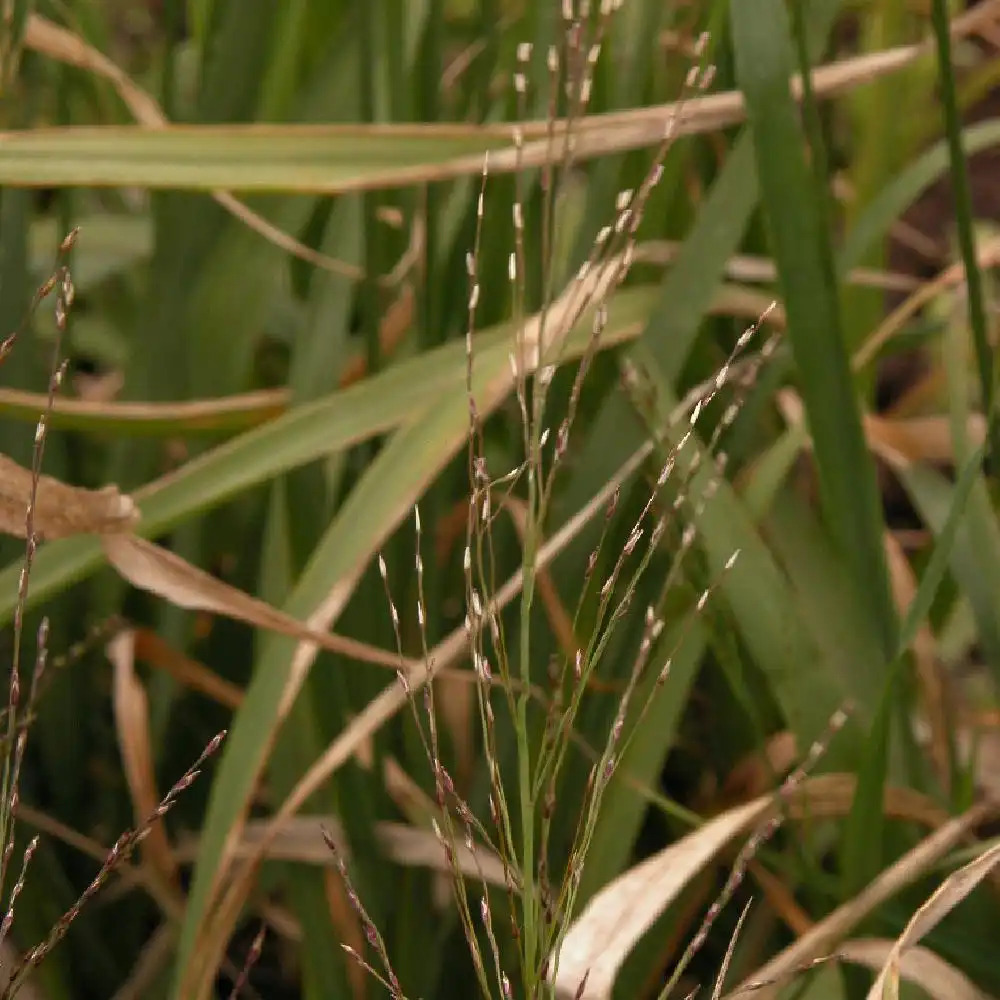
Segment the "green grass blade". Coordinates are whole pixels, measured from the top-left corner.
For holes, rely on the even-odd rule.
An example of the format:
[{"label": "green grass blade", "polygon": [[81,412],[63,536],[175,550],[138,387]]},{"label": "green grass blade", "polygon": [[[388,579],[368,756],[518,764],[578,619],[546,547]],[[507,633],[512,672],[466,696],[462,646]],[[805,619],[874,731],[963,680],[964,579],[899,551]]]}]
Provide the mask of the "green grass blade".
[{"label": "green grass blade", "polygon": [[854,583],[877,622],[886,661],[895,651],[897,629],[882,545],[882,523],[873,465],[864,440],[848,359],[839,328],[839,304],[831,257],[817,202],[818,195],[805,162],[803,140],[789,86],[791,62],[787,13],[781,0],[731,5],[737,72],[747,102],[749,119],[753,130],[760,180],[789,322],[789,332],[809,421],[826,517],[851,570]]},{"label": "green grass blade", "polygon": [[[720,593],[729,606],[744,644],[771,683],[773,695],[790,727],[806,747],[827,727],[830,718],[851,695],[862,707],[873,702],[860,691],[849,691],[845,679],[826,663],[813,635],[809,632],[796,595],[766,544],[762,540],[752,517],[729,483],[719,479],[709,458],[704,453],[687,491],[691,504],[705,495],[710,480],[719,483],[698,520],[698,542],[707,560],[710,578],[719,580]],[[647,365],[648,377],[657,394],[656,407],[662,423],[676,405],[676,399],[661,378],[655,376]],[[726,572],[726,565],[736,551],[739,555],[731,569]],[[683,430],[677,429],[666,433],[679,437]]]},{"label": "green grass blade", "polygon": [[653,699],[620,761],[616,767],[616,774],[605,793],[588,852],[576,903],[581,908],[593,894],[622,872],[627,866],[649,803],[633,786],[655,787],[667,755],[672,748],[678,725],[705,650],[704,630],[696,619],[691,621],[696,612],[692,609],[687,616],[667,630],[660,643],[663,655],[671,657],[670,676],[662,690],[655,689],[663,658],[652,660],[647,679],[637,691],[635,704],[641,706]]},{"label": "green grass blade", "polygon": [[960,524],[966,511],[966,505],[974,484],[978,481],[983,457],[983,451],[981,447],[975,451],[967,461],[957,481],[946,518],[938,531],[934,550],[921,576],[917,591],[907,611],[901,626],[897,654],[901,656],[910,646],[930,609],[948,566]]},{"label": "green grass blade", "polygon": [[[143,516],[139,531],[153,537],[198,513],[206,511],[249,488],[306,463],[398,426],[435,400],[463,392],[465,373],[464,343],[453,342],[317,402],[297,408],[266,425],[246,433],[192,461],[139,497]],[[33,605],[93,572],[103,561],[99,540],[79,536],[40,547],[34,565],[30,601]],[[622,291],[611,303],[605,343],[609,345],[638,335],[647,318],[654,292],[646,287]],[[482,370],[506,369],[511,331],[509,323],[477,335],[477,350]],[[10,620],[15,603],[20,565],[14,562],[0,573],[0,620]],[[584,319],[576,328],[564,352],[566,361],[581,355],[589,341],[589,320]]]},{"label": "green grass blade", "polygon": [[[452,398],[396,433],[371,465],[316,548],[310,562],[284,607],[291,613],[306,619],[327,601],[337,588],[340,606],[373,555],[404,517],[460,443],[468,411],[464,398]],[[268,636],[243,706],[235,717],[227,746],[218,770],[202,834],[201,847],[179,947],[178,969],[183,970],[190,958],[203,922],[217,868],[230,832],[241,817],[267,758],[268,748],[280,721],[279,707],[291,674],[295,643]]]},{"label": "green grass blade", "polygon": [[[1000,662],[1000,617],[997,613],[997,595],[1000,591],[1000,533],[979,468],[973,465],[974,472],[963,470],[974,479],[971,485],[961,481],[957,487],[935,470],[923,465],[911,465],[897,470],[897,474],[921,518],[940,542],[951,518],[957,519],[949,563],[952,574],[970,601],[978,626],[978,640],[987,659],[993,664]],[[955,502],[960,487],[969,492],[963,504]]]},{"label": "green grass blade", "polygon": [[[971,196],[966,162],[962,144],[960,113],[957,104],[949,23],[949,12],[946,0],[931,0],[931,17],[938,57],[940,96],[944,115],[958,240],[965,269],[968,311],[975,350],[984,412],[993,416],[994,362],[985,312],[982,275],[977,260],[973,223]],[[998,444],[991,427],[989,434],[992,445]]]},{"label": "green grass blade", "polygon": [[136,186],[164,190],[326,193],[399,186],[480,171],[483,153],[509,146],[509,139],[495,130],[476,126],[343,126],[257,125],[253,126],[175,126],[161,131],[129,126],[47,129],[5,133],[0,144],[0,184],[34,187],[115,187]]},{"label": "green grass blade", "polygon": [[[859,265],[870,247],[885,235],[892,224],[923,192],[949,170],[950,154],[947,142],[942,141],[923,153],[901,171],[859,215],[844,242],[838,256],[838,270],[841,280],[853,268]],[[963,148],[966,156],[971,156],[1000,144],[1000,119],[990,119],[970,126],[963,133]]]}]

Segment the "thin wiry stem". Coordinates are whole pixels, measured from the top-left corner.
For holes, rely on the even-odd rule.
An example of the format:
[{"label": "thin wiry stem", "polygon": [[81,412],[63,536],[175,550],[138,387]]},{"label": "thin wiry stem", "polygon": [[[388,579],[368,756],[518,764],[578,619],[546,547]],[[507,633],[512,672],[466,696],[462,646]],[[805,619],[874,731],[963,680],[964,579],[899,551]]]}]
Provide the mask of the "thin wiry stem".
[{"label": "thin wiry stem", "polygon": [[250,973],[260,959],[266,934],[266,926],[262,925],[255,936],[229,996],[229,1000],[237,1000],[242,992],[249,984]]},{"label": "thin wiry stem", "polygon": [[168,813],[179,797],[197,778],[204,763],[217,752],[227,734],[224,730],[210,741],[194,763],[172,787],[146,819],[136,827],[122,834],[111,848],[99,871],[77,899],[55,923],[46,937],[28,951],[12,969],[9,982],[0,999],[7,1000],[15,995],[32,969],[38,966],[63,938],[84,907],[105,884],[118,865],[128,860],[152,827]]},{"label": "thin wiry stem", "polygon": [[[55,272],[36,292],[28,312],[29,318],[43,299],[56,291],[55,315],[56,327],[46,404],[36,426],[33,447],[29,496],[25,512],[25,553],[19,578],[13,625],[13,648],[8,695],[6,744],[0,784],[0,894],[4,890],[13,849],[19,774],[27,737],[27,729],[19,730],[20,679],[24,624],[30,577],[38,542],[34,523],[38,487],[42,471],[49,416],[54,406],[55,396],[65,376],[66,366],[61,360],[62,344],[75,291],[68,266],[60,265]],[[39,645],[27,708],[28,715],[34,706],[39,678],[44,667],[48,626],[44,621],[39,630]],[[67,258],[76,242],[78,231],[73,229],[61,243],[57,255],[61,261]],[[13,345],[13,336],[4,342],[5,354]]]}]

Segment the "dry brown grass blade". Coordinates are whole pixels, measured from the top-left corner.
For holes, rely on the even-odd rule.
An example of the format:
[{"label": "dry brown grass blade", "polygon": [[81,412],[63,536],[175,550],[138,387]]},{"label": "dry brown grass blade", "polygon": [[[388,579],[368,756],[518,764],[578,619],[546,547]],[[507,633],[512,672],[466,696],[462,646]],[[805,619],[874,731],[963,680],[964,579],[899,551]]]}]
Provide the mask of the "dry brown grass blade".
[{"label": "dry brown grass blade", "polygon": [[[663,138],[664,122],[673,122],[676,136],[703,134],[744,122],[745,106],[741,92],[728,92],[683,100],[683,108],[678,102],[589,116],[573,123],[573,156],[577,162],[659,145]],[[829,99],[900,70],[932,50],[929,45],[905,46],[843,60],[816,68],[812,76],[813,93],[817,99]],[[544,121],[531,121],[479,130],[485,135],[513,137],[518,131],[526,140],[521,150],[510,147],[492,152],[490,158],[490,174],[506,173],[563,161],[567,123],[561,120],[552,125]],[[377,185],[435,182],[480,172],[481,156],[459,157],[443,164],[394,171],[391,177],[361,179],[335,187],[337,191],[358,190]],[[965,36],[978,29],[979,25],[996,15],[997,0],[989,0],[951,22],[953,35]],[[802,96],[801,80],[794,78],[791,86],[796,97]]]},{"label": "dry brown grass blade", "polygon": [[184,655],[150,629],[135,628],[135,658],[168,674],[180,684],[190,690],[199,692],[217,703],[235,711],[243,701],[243,689],[221,677],[202,663]]},{"label": "dry brown grass blade", "polygon": [[[412,825],[420,827],[430,827],[432,818],[437,817],[438,809],[434,800],[403,768],[395,757],[387,754],[382,759],[382,778],[386,792],[398,810]],[[371,774],[375,766],[374,743],[369,739],[359,744],[355,756],[358,765],[366,772]]]},{"label": "dry brown grass blade", "polygon": [[959,843],[978,825],[996,815],[998,811],[997,802],[981,803],[942,826],[883,872],[853,899],[839,907],[813,927],[811,931],[783,951],[727,996],[733,1000],[737,997],[764,1000],[775,995],[781,985],[809,963],[826,954],[861,921],[900,890],[917,879]]},{"label": "dry brown grass blade", "polygon": [[[815,98],[828,99],[906,67],[919,57],[933,50],[929,43],[900,47],[849,58],[817,67],[812,74],[812,87]],[[725,93],[689,99],[684,102],[685,111],[678,122],[679,135],[701,133],[740,123],[744,120],[745,110],[741,92],[730,91]],[[627,125],[643,125],[652,113],[660,121],[677,113],[678,106],[674,103],[647,108],[633,109],[588,116],[577,126],[583,134],[589,131],[607,131]],[[1000,12],[1000,0],[986,0],[951,21],[952,38],[967,37],[977,32],[983,24],[995,22]],[[525,138],[540,138],[546,135],[547,122],[522,123]],[[802,93],[801,79],[797,76],[791,79],[792,94],[799,99]],[[613,148],[606,152],[620,151]]]},{"label": "dry brown grass blade", "polygon": [[759,862],[753,860],[748,867],[748,871],[761,888],[769,907],[774,913],[796,937],[800,937],[806,933],[814,926],[814,922],[802,906],[796,901],[793,888],[780,878],[772,873]]},{"label": "dry brown grass blade", "polygon": [[[677,136],[700,134],[741,123],[745,118],[745,106],[741,92],[732,91],[684,100],[682,108],[676,103],[589,116],[575,124],[572,152],[578,161],[656,145],[662,140],[664,121],[675,121]],[[902,69],[932,50],[930,44],[924,43],[863,55],[818,67],[812,74],[812,90],[814,98],[829,99]],[[555,130],[557,141],[550,141],[548,122],[526,122],[517,126],[528,141],[519,155],[511,148],[490,155],[491,172],[506,172],[560,160],[565,153],[561,137],[566,123],[558,122]],[[1000,4],[997,0],[988,0],[951,21],[952,37],[965,37],[979,30],[981,25],[995,20]],[[445,165],[446,176],[478,172],[476,158],[469,158],[468,163]],[[802,95],[802,81],[797,77],[791,81],[793,94],[798,98]]]},{"label": "dry brown grass blade", "polygon": [[161,980],[176,948],[177,929],[175,924],[166,922],[158,927],[143,947],[127,978],[112,996],[110,1000],[142,1000],[152,994]]},{"label": "dry brown grass blade", "polygon": [[[987,994],[978,989],[963,973],[932,952],[919,946],[908,950],[900,958],[900,977],[916,984],[933,1000],[990,1000]],[[860,938],[845,942],[837,949],[835,956],[840,961],[866,966],[876,972],[882,967],[895,944],[891,939]]]},{"label": "dry brown grass blade", "polygon": [[[905,467],[914,462],[926,462],[949,464],[954,463],[954,450],[948,418],[944,416],[932,416],[910,417],[863,414],[863,428],[869,449],[894,468]],[[780,389],[776,397],[779,408],[788,425],[801,425],[804,421],[804,410],[800,397],[793,389]],[[986,422],[981,414],[970,414],[966,425],[970,442],[977,444],[985,439]]]},{"label": "dry brown grass blade", "polygon": [[[326,827],[334,836],[346,858],[349,852],[339,819],[334,816],[301,815],[292,817],[275,837],[270,835],[268,820],[252,820],[247,823],[234,849],[234,858],[245,859],[252,857],[263,846],[263,856],[270,861],[285,861],[318,866],[335,866],[335,859],[319,834],[321,827]],[[427,869],[446,874],[452,871],[445,849],[432,830],[394,822],[380,822],[375,825],[375,834],[380,850],[388,859],[401,866]],[[503,864],[497,853],[481,845],[474,845],[471,851],[463,844],[456,845],[454,861],[461,873],[472,879],[484,879],[488,884],[505,887]],[[177,846],[177,857],[185,864],[197,858],[198,844],[197,838],[189,838]]]},{"label": "dry brown grass blade", "polygon": [[711,1000],[720,1000],[725,982],[728,976],[737,943],[739,942],[742,929],[752,904],[752,900],[746,903],[741,913],[727,948],[722,965],[717,975]]},{"label": "dry brown grass blade", "polygon": [[[610,997],[617,972],[628,953],[653,922],[694,878],[732,842],[758,825],[775,806],[774,795],[766,795],[717,816],[696,831],[619,877],[593,897],[566,937],[555,984],[559,996],[574,996],[584,974],[589,972],[586,987],[577,1000],[605,1000]],[[856,782],[852,774],[826,774],[809,778],[789,793],[785,805],[791,818],[804,820],[845,816],[852,807]],[[953,831],[957,821],[961,828],[951,835],[950,844],[960,840],[983,816],[974,810],[970,820],[952,821],[920,794],[907,789],[886,788],[885,814]],[[810,929],[801,940],[805,940],[816,932]],[[790,968],[798,969],[803,962],[796,962]]]},{"label": "dry brown grass blade", "polygon": [[448,733],[453,745],[456,760],[454,775],[457,789],[461,792],[467,789],[476,763],[477,751],[476,731],[474,726],[476,702],[475,688],[463,678],[451,674],[434,678],[434,701],[439,720]]},{"label": "dry brown grass blade", "polygon": [[[22,802],[19,806],[19,818],[37,831],[63,843],[99,864],[106,860],[109,850],[107,846],[71,828],[45,813]],[[183,901],[181,896],[152,875],[149,870],[138,865],[132,860],[120,864],[113,872],[114,879],[123,887],[144,892],[155,902],[164,915],[179,921],[183,911]]]},{"label": "dry brown grass blade", "polygon": [[[855,353],[851,363],[856,371],[871,363],[885,344],[900,332],[907,322],[925,306],[949,288],[959,285],[965,280],[964,262],[959,261],[947,267],[932,280],[925,283],[896,308],[862,344]],[[1000,263],[1000,237],[994,237],[977,248],[976,254],[979,267],[985,269],[993,267]]]},{"label": "dry brown grass blade", "polygon": [[[357,914],[350,903],[348,892],[337,872],[329,868],[323,870],[323,886],[333,929],[341,945],[351,947],[357,954],[365,954],[366,940]],[[345,971],[352,997],[356,1000],[365,1000],[368,984],[368,976],[364,969],[355,962],[346,962]]]},{"label": "dry brown grass blade", "polygon": [[619,969],[632,948],[666,908],[680,895],[691,879],[701,871],[735,838],[745,834],[774,808],[774,797],[767,795],[721,814],[687,836],[613,880],[591,899],[566,936],[555,972],[554,982],[557,995],[582,1000],[610,1000]]},{"label": "dry brown grass blade", "polygon": [[[237,431],[255,427],[287,412],[290,398],[287,388],[264,389],[217,398],[168,402],[151,402],[100,400],[60,397],[50,400],[48,394],[0,387],[0,411],[34,422],[44,413],[50,426],[59,427],[85,420],[118,424],[137,424],[141,433],[143,423],[158,422],[173,436],[200,432]],[[396,351],[412,324],[415,306],[415,294],[411,285],[404,285],[383,316],[379,328],[380,351],[384,358],[390,358]],[[368,373],[367,358],[360,350],[346,362],[338,382],[339,388],[345,388],[365,378]]]},{"label": "dry brown grass blade", "polygon": [[[28,16],[23,43],[25,48],[54,60],[89,72],[109,82],[138,123],[148,128],[165,128],[170,124],[159,105],[152,97],[130,79],[114,62],[71,31],[32,11]],[[228,192],[216,191],[212,195],[216,202],[253,230],[279,248],[317,267],[359,281],[364,274],[359,268],[328,256],[307,246],[271,223]]]},{"label": "dry brown grass blade", "polygon": [[[151,748],[148,703],[145,691],[135,672],[135,634],[129,630],[123,630],[113,637],[105,648],[113,667],[113,707],[120,751],[133,804],[134,817],[137,823],[154,813],[161,797],[157,789]],[[162,818],[158,818],[151,826],[141,848],[144,858],[168,885],[177,885],[178,868]]]},{"label": "dry brown grass blade", "polygon": [[887,980],[898,981],[902,956],[913,947],[978,886],[1000,862],[1000,845],[995,845],[985,851],[977,858],[950,875],[914,914],[901,935],[897,938],[883,964],[874,984],[868,994],[868,1000],[880,1000]]},{"label": "dry brown grass blade", "polygon": [[171,552],[131,533],[103,537],[105,553],[111,565],[134,586],[155,594],[181,608],[217,613],[260,628],[272,630],[358,660],[396,670],[402,666],[398,655],[349,638],[317,631],[266,603],[220,581]]},{"label": "dry brown grass blade", "polygon": [[792,770],[800,757],[795,735],[786,729],[768,738],[762,750],[754,750],[739,760],[730,771],[722,785],[719,804],[722,808],[738,804],[763,794],[774,787],[776,777],[782,777]]},{"label": "dry brown grass blade", "polygon": [[[38,478],[33,517],[33,530],[40,540],[51,540],[79,534],[104,534],[128,531],[138,519],[139,513],[132,499],[112,484],[95,491],[71,486],[43,474]],[[0,453],[0,532],[24,539],[26,531],[25,511],[29,508],[33,485],[32,472]]]},{"label": "dry brown grass blade", "polygon": [[[872,450],[881,456],[893,450],[908,462],[930,462],[940,464],[950,464],[955,462],[954,447],[949,420],[946,416],[930,416],[903,418],[867,414],[864,419],[864,429]],[[967,431],[970,443],[978,446],[985,438],[986,422],[982,414],[970,414],[967,423]]]}]

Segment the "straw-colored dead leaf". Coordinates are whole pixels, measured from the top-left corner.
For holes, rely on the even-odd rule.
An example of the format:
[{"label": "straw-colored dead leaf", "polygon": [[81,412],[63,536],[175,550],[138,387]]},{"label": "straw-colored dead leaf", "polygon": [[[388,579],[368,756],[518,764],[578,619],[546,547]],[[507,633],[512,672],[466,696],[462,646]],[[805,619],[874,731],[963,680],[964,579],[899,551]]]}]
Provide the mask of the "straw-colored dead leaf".
[{"label": "straw-colored dead leaf", "polygon": [[[128,531],[138,519],[139,513],[134,501],[111,484],[98,490],[90,490],[65,484],[47,475],[38,477],[33,513],[32,531],[41,540],[52,540],[79,534],[104,534]],[[26,538],[26,514],[32,495],[33,472],[0,453],[0,531],[21,538]]]},{"label": "straw-colored dead leaf", "polygon": [[[320,834],[321,827],[330,832],[344,857],[350,857],[350,850],[339,819],[334,816],[300,815],[291,818],[276,836],[272,836],[266,820],[253,820],[248,822],[234,851],[234,857],[250,858],[265,841],[264,857],[273,861],[285,861],[318,866],[333,866],[337,862]],[[432,830],[394,822],[380,822],[375,825],[375,837],[380,850],[395,864],[448,874],[452,871],[446,851]],[[471,850],[463,843],[454,846],[454,860],[460,872],[468,877],[501,887],[506,885],[502,860],[493,850],[476,844]],[[182,861],[192,861],[197,857],[198,841],[193,838],[180,843],[177,854]]]},{"label": "straw-colored dead leaf", "polygon": [[885,870],[852,899],[844,903],[727,995],[727,1000],[752,996],[754,1000],[770,1000],[785,982],[810,963],[830,952],[879,906],[919,878],[948,852],[964,840],[972,829],[997,814],[998,803],[985,802],[948,821]]},{"label": "straw-colored dead leaf", "polygon": [[[119,632],[107,645],[106,652],[114,670],[113,701],[117,736],[136,821],[140,823],[153,814],[161,798],[157,789],[151,749],[148,703],[145,691],[135,672],[135,633],[129,630]],[[169,884],[176,883],[177,865],[162,820],[158,820],[151,825],[142,847],[145,858]]]},{"label": "straw-colored dead leaf", "polygon": [[[991,1000],[988,996],[980,990],[960,971],[933,952],[919,946],[906,951],[901,957],[899,970],[901,978],[916,984],[933,1000]],[[866,938],[852,940],[841,944],[836,953],[837,960],[865,966],[875,971],[881,969],[895,944],[891,939]]]},{"label": "straw-colored dead leaf", "polygon": [[271,630],[358,660],[393,668],[405,666],[397,655],[349,638],[316,631],[292,617],[195,567],[179,556],[149,541],[130,534],[118,534],[103,537],[104,549],[111,564],[124,578],[137,587],[157,595],[181,608],[220,614],[260,628]]},{"label": "straw-colored dead leaf", "polygon": [[764,796],[721,814],[703,826],[614,880],[591,899],[566,936],[555,977],[556,995],[584,1000],[609,1000],[619,968],[636,943],[696,875],[735,838],[745,833],[763,818],[775,803],[771,796]]},{"label": "straw-colored dead leaf", "polygon": [[[878,454],[887,457],[893,464],[923,462],[947,464],[954,463],[955,457],[951,426],[947,417],[935,415],[905,418],[901,417],[886,417],[867,413],[864,418],[864,429],[870,448]],[[967,422],[967,431],[970,442],[978,446],[985,438],[986,421],[982,414],[971,414]]]},{"label": "straw-colored dead leaf", "polygon": [[868,1000],[879,1000],[888,981],[897,981],[901,973],[903,957],[950,912],[975,889],[978,885],[1000,862],[1000,845],[995,845],[948,877],[916,912],[890,950],[868,995]]}]

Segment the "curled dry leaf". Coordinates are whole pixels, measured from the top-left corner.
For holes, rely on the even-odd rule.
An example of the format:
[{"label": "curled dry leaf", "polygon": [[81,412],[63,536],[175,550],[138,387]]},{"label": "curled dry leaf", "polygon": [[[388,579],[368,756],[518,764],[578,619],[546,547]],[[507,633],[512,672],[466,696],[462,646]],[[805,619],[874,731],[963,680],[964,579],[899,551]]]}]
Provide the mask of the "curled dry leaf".
[{"label": "curled dry leaf", "polygon": [[916,912],[890,950],[868,995],[868,1000],[881,1000],[887,981],[897,981],[901,972],[903,957],[978,885],[1000,862],[1000,845],[995,845],[948,877]]},{"label": "curled dry leaf", "polygon": [[[900,973],[902,978],[919,985],[932,1000],[991,1000],[988,996],[976,987],[963,973],[931,951],[918,946],[907,951],[901,956]],[[876,971],[882,968],[895,944],[891,939],[854,939],[844,943],[836,951],[837,960],[862,965]]]},{"label": "curled dry leaf", "polygon": [[270,605],[220,581],[171,552],[149,541],[130,534],[116,534],[103,537],[105,553],[116,570],[134,586],[155,594],[182,608],[220,614],[260,628],[268,629],[362,661],[397,668],[409,666],[397,655],[349,638],[316,631]]},{"label": "curled dry leaf", "polygon": [[[65,484],[47,475],[41,475],[38,480],[33,515],[33,530],[40,540],[52,540],[79,534],[107,534],[127,531],[138,521],[139,513],[133,500],[112,484],[97,490],[90,490]],[[32,494],[32,472],[0,453],[0,531],[21,538],[26,537],[26,513]]]}]

